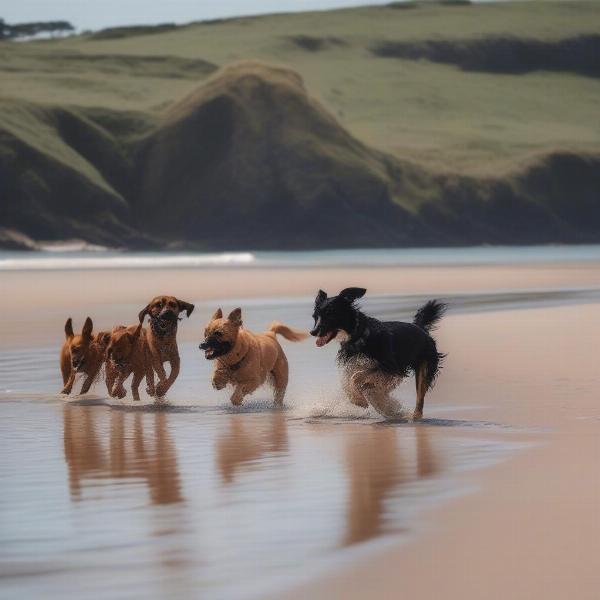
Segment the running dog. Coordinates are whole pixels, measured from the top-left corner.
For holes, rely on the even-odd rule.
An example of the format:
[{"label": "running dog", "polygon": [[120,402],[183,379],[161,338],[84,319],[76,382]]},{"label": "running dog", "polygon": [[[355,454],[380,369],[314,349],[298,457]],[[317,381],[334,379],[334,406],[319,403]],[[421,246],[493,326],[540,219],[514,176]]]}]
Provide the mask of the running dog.
[{"label": "running dog", "polygon": [[415,373],[417,399],[413,419],[417,420],[422,417],[425,395],[432,386],[439,371],[444,355],[438,352],[436,343],[430,333],[446,311],[446,305],[435,300],[429,301],[418,310],[412,323],[398,322],[382,322],[363,313],[354,303],[366,293],[365,288],[346,288],[336,296],[330,297],[321,289],[316,296],[313,316],[315,325],[310,335],[317,337],[316,345],[321,348],[339,335],[343,337],[338,355],[338,362],[345,370],[344,389],[354,404],[366,408],[370,404],[385,417],[397,416],[388,395],[411,372]]},{"label": "running dog", "polygon": [[122,399],[127,395],[124,386],[125,380],[133,373],[131,388],[134,401],[140,401],[138,388],[143,378],[146,377],[147,387],[147,394],[155,396],[154,376],[151,353],[149,347],[146,330],[142,328],[142,323],[128,327],[122,326],[115,327],[110,336],[110,340],[106,352],[106,383],[110,395]]},{"label": "running dog", "polygon": [[61,349],[60,358],[60,364],[64,387],[60,393],[67,395],[71,393],[77,374],[82,373],[86,375],[80,394],[87,393],[99,374],[104,361],[105,352],[110,336],[108,332],[101,332],[93,336],[93,323],[90,317],[87,317],[80,335],[74,335],[72,319],[68,318],[65,324],[65,341]]},{"label": "running dog", "polygon": [[[180,371],[180,360],[176,338],[180,312],[186,311],[188,319],[194,309],[194,305],[171,296],[157,296],[138,314],[139,322],[143,323],[145,316],[149,315],[150,328],[147,334],[147,341],[152,360],[152,365],[160,380],[156,387],[156,393],[157,397],[163,397],[175,381]],[[163,365],[164,362],[170,362],[171,369],[168,378]]]},{"label": "running dog", "polygon": [[230,399],[233,405],[239,406],[247,395],[251,394],[269,379],[274,389],[274,401],[276,405],[282,405],[288,382],[288,363],[285,353],[276,338],[276,334],[282,335],[285,339],[295,342],[305,339],[307,334],[292,329],[278,322],[272,323],[268,331],[261,334],[255,334],[243,328],[241,308],[237,308],[231,312],[227,318],[223,318],[223,311],[219,308],[205,328],[205,339],[199,346],[208,360],[215,360],[215,366],[212,378],[213,387],[219,391],[229,384],[235,387]]}]

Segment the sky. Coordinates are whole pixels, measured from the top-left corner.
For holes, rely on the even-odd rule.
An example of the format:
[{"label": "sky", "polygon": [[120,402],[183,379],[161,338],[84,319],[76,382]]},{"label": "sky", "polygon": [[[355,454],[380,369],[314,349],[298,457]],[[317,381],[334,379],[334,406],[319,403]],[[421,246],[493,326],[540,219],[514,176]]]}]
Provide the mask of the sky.
[{"label": "sky", "polygon": [[192,21],[234,16],[292,11],[302,11],[365,5],[385,4],[391,0],[165,0],[161,1],[143,0],[0,0],[0,17],[9,23],[35,21],[66,20],[71,22],[77,30],[98,29],[112,26],[134,24],[150,24],[170,22],[183,23]]}]

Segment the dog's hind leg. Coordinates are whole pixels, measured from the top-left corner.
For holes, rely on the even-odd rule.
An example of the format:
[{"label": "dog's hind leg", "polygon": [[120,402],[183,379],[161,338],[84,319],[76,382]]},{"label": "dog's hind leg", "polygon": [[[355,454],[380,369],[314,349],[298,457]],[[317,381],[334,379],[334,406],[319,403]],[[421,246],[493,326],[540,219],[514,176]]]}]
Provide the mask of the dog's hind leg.
[{"label": "dog's hind leg", "polygon": [[139,386],[143,378],[144,373],[133,372],[134,373],[131,385],[131,389],[134,401],[140,401],[139,390]]},{"label": "dog's hind leg", "polygon": [[424,401],[428,388],[428,378],[427,374],[428,368],[427,362],[423,361],[415,374],[416,394],[417,395],[415,409],[413,415],[413,420],[417,420],[421,419],[423,415]]},{"label": "dog's hind leg", "polygon": [[145,356],[145,365],[144,363],[146,382],[146,392],[151,396],[155,396],[156,392],[154,380],[154,369],[152,365],[152,359],[150,351],[146,346],[144,350]]},{"label": "dog's hind leg", "polygon": [[245,382],[244,384],[237,384],[231,397],[230,398],[232,405],[237,406],[241,405],[243,400],[245,396],[250,394],[254,392],[261,385],[261,381],[256,380],[256,381]]},{"label": "dog's hind leg", "polygon": [[286,356],[282,353],[280,353],[271,372],[273,377],[274,397],[274,401],[276,405],[282,405],[287,387],[289,374],[289,369]]},{"label": "dog's hind leg", "polygon": [[116,369],[110,365],[110,361],[107,360],[105,370],[105,381],[107,389],[109,396],[113,396],[113,388],[117,375]]}]

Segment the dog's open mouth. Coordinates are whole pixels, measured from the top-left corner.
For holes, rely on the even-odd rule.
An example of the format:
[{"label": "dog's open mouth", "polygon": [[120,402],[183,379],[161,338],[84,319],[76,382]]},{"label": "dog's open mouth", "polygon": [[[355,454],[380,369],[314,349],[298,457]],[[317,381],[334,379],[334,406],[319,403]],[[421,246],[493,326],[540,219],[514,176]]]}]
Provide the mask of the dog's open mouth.
[{"label": "dog's open mouth", "polygon": [[216,341],[206,342],[206,341],[199,345],[200,349],[204,351],[206,359],[211,360],[217,358],[226,354],[232,349],[232,344],[229,342],[221,341]]},{"label": "dog's open mouth", "polygon": [[316,342],[317,347],[321,347],[325,345],[335,338],[337,334],[337,330],[334,330],[322,336],[317,337]]},{"label": "dog's open mouth", "polygon": [[173,332],[176,326],[179,319],[176,314],[168,313],[155,317],[151,317],[151,326],[154,332],[159,335],[164,334],[168,334]]}]

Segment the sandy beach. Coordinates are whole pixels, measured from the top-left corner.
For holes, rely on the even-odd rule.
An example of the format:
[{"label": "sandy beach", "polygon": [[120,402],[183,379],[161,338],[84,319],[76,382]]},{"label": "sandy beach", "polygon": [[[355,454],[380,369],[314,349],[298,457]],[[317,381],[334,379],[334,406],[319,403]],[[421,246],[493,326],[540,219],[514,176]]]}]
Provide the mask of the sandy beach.
[{"label": "sandy beach", "polygon": [[[12,317],[0,325],[0,473],[4,488],[0,508],[0,596],[58,597],[76,589],[80,598],[146,597],[275,598],[566,598],[596,598],[600,587],[599,373],[597,368],[600,333],[600,263],[590,261],[569,263],[323,268],[310,267],[113,270],[2,271],[1,310]],[[284,345],[291,365],[291,381],[284,411],[274,411],[265,389],[236,410],[228,406],[226,394],[210,389],[208,365],[197,348],[204,324],[217,305],[244,307],[246,326],[259,330],[275,318],[305,329],[311,326],[312,299],[318,287],[333,291],[359,283],[370,290],[364,307],[377,317],[409,319],[422,298],[438,295],[451,304],[435,338],[449,359],[436,387],[427,399],[423,423],[385,422],[377,413],[350,406],[340,392],[333,345],[318,350],[311,341]],[[150,297],[164,290],[197,304],[192,317],[179,323],[182,372],[164,406],[108,399],[99,383],[88,397],[61,398],[58,356],[65,318],[72,315],[78,328],[89,313],[99,328],[132,321]],[[414,401],[414,385],[408,380],[397,391],[398,400],[410,410]]]}]

